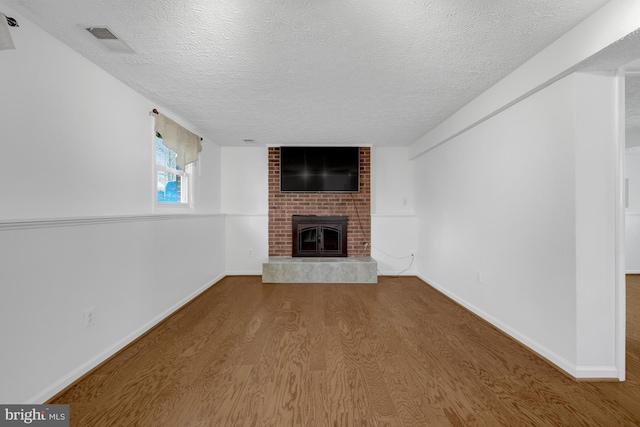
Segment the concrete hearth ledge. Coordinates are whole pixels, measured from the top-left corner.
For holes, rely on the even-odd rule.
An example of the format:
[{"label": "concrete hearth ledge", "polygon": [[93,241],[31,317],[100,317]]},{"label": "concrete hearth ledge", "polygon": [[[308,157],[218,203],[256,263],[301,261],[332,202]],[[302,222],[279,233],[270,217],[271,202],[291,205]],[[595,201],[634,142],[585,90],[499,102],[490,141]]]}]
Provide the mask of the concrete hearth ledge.
[{"label": "concrete hearth ledge", "polygon": [[308,258],[302,257],[270,257],[268,261],[262,265],[262,283],[356,283],[377,284],[377,263],[372,257],[312,257]]}]

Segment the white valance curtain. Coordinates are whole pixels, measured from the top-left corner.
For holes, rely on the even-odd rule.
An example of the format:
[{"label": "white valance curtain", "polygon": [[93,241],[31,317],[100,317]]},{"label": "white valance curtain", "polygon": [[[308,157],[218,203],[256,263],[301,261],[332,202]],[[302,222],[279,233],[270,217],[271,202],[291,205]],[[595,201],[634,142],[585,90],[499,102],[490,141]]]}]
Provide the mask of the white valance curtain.
[{"label": "white valance curtain", "polygon": [[202,151],[201,138],[162,114],[158,113],[156,116],[155,126],[155,130],[162,138],[164,145],[168,148],[177,153],[177,157],[176,162],[181,170],[185,170],[185,166],[198,160],[198,154]]},{"label": "white valance curtain", "polygon": [[10,33],[8,24],[6,16],[2,13],[0,13],[0,50],[15,49],[15,47]]}]

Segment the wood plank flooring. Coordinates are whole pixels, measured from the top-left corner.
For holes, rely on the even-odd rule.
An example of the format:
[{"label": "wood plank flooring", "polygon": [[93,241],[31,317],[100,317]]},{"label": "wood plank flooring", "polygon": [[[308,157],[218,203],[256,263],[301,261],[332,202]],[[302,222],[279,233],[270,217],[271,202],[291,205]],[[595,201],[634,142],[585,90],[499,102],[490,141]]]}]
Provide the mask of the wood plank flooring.
[{"label": "wood plank flooring", "polygon": [[628,276],[627,381],[622,383],[576,383],[531,352],[414,277],[380,278],[379,285],[299,284],[260,284],[260,277],[228,277],[49,403],[70,403],[71,426],[243,426],[264,427],[301,426],[632,426],[640,425],[640,276]]}]

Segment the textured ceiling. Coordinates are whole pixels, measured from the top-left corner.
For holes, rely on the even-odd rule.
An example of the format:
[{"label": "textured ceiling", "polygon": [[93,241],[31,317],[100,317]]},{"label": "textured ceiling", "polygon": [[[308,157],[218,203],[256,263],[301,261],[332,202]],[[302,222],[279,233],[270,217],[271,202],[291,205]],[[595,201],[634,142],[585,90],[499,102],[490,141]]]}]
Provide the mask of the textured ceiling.
[{"label": "textured ceiling", "polygon": [[[254,139],[257,144],[336,144],[407,145],[411,144],[472,99],[601,7],[608,0],[426,0],[422,1],[354,0],[254,0],[237,1],[185,0],[1,0],[146,97],[189,120],[204,137],[224,146],[245,145],[243,139]],[[107,26],[133,49],[135,53],[113,53],[98,43],[82,26]]]},{"label": "textured ceiling", "polygon": [[[625,117],[627,130],[634,131],[640,129],[640,60],[635,60],[627,65],[627,69],[628,73],[625,80],[626,115]],[[636,58],[640,58],[640,42],[637,41],[633,46],[638,46],[636,55]],[[635,38],[640,40],[640,36]]]},{"label": "textured ceiling", "polygon": [[636,75],[627,76],[625,83],[626,97],[626,128],[629,130],[635,130],[640,129],[640,76]]}]

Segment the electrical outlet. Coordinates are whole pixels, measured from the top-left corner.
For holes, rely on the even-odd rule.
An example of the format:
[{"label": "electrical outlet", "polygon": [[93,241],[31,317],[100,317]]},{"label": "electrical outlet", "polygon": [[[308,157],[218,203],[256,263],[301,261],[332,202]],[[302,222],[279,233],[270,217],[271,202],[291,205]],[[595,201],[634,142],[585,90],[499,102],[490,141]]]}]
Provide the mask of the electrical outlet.
[{"label": "electrical outlet", "polygon": [[414,250],[410,250],[410,256],[415,256],[415,251]]},{"label": "electrical outlet", "polygon": [[482,276],[481,271],[478,270],[476,276],[476,282],[480,284],[481,282],[482,284]]},{"label": "electrical outlet", "polygon": [[253,255],[253,249],[249,249],[248,252],[249,256],[252,257]]},{"label": "electrical outlet", "polygon": [[84,313],[84,328],[87,328],[93,325],[95,321],[95,312],[94,314],[95,309],[94,307],[90,307],[86,309],[85,309],[83,313]]}]

